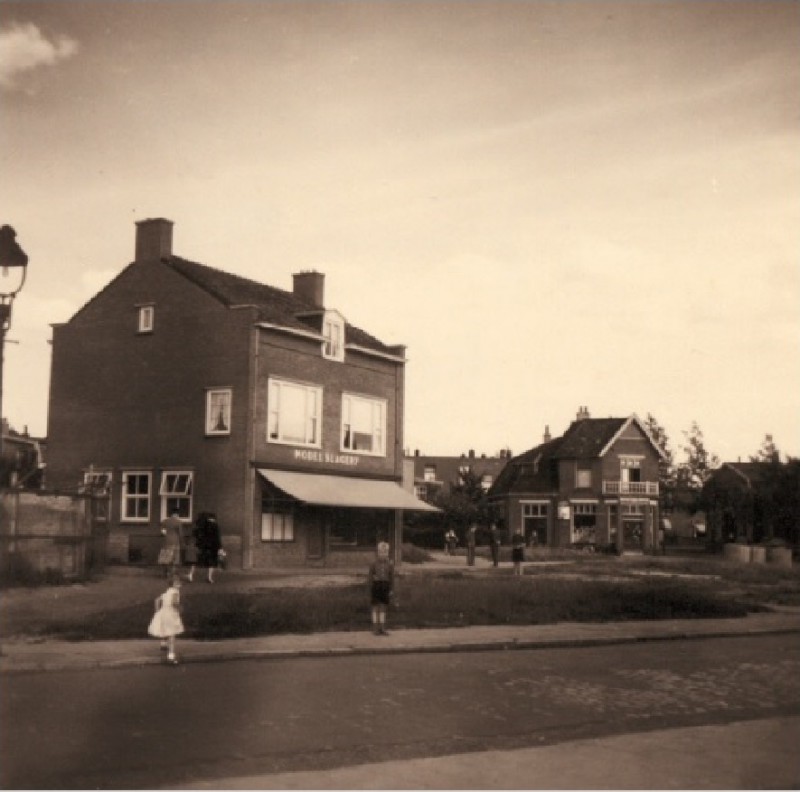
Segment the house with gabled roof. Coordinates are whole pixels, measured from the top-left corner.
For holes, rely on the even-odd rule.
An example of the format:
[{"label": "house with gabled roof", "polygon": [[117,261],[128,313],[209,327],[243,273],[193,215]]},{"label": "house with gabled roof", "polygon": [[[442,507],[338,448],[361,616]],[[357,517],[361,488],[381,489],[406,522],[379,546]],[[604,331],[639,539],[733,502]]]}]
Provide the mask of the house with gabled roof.
[{"label": "house with gabled roof", "polygon": [[160,521],[175,509],[188,527],[201,511],[216,513],[231,563],[244,568],[363,564],[381,538],[390,541],[398,559],[404,510],[431,510],[413,495],[412,484],[403,482],[403,419],[405,380],[405,347],[383,343],[324,304],[324,274],[314,271],[295,273],[290,292],[173,255],[172,221],[158,218],[137,222],[135,259],[66,323],[53,326],[51,380],[48,423],[48,487],[63,491],[101,488],[111,494],[109,556],[121,562],[153,562],[158,554]]},{"label": "house with gabled roof", "polygon": [[636,414],[625,418],[591,418],[587,408],[582,406],[563,436],[552,438],[547,428],[541,444],[509,460],[489,492],[489,498],[501,510],[505,532],[523,534],[528,545],[641,551],[653,549],[658,541],[659,511],[659,487],[658,462],[665,455]]},{"label": "house with gabled roof", "polygon": [[413,454],[406,457],[407,462],[413,466],[414,489],[418,497],[427,501],[433,500],[438,496],[448,496],[452,488],[462,483],[465,475],[469,474],[477,477],[485,491],[489,490],[512,454],[503,449],[497,455],[477,454],[473,449],[458,456],[434,455],[426,455],[415,449]]}]

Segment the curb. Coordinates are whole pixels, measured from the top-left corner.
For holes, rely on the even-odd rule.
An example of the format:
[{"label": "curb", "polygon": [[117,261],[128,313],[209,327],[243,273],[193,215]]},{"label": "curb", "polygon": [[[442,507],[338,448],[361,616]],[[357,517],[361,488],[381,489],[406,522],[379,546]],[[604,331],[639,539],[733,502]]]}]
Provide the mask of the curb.
[{"label": "curb", "polygon": [[[558,638],[546,640],[526,639],[506,639],[469,642],[447,642],[422,645],[402,644],[397,646],[385,645],[380,647],[356,646],[308,648],[243,649],[217,652],[181,655],[180,665],[247,660],[284,660],[294,658],[321,658],[379,655],[422,654],[526,650],[563,649],[670,641],[705,640],[721,638],[752,637],[800,633],[800,625],[761,628],[700,632],[686,631],[640,635],[581,638]],[[159,656],[139,656],[107,659],[91,658],[70,662],[26,660],[3,662],[10,657],[4,653],[0,655],[0,676],[29,673],[107,669],[116,669],[154,665],[169,665]]]}]

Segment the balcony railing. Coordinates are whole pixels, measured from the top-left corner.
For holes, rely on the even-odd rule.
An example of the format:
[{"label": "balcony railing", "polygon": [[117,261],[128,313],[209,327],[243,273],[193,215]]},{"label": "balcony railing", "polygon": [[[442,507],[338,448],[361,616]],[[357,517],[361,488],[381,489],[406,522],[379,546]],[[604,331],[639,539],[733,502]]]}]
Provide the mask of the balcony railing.
[{"label": "balcony railing", "polygon": [[641,482],[630,482],[611,480],[603,480],[603,494],[634,495],[658,496],[659,492],[659,483],[647,481]]}]

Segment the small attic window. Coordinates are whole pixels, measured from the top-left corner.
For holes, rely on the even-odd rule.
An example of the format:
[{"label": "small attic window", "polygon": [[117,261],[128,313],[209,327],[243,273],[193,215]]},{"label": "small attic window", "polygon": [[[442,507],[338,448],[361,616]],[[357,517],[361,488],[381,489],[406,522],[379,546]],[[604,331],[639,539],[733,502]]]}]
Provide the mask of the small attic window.
[{"label": "small attic window", "polygon": [[152,333],[154,328],[154,305],[152,304],[138,306],[138,333]]},{"label": "small attic window", "polygon": [[326,313],[323,322],[323,357],[333,360],[344,361],[344,320],[338,313]]}]

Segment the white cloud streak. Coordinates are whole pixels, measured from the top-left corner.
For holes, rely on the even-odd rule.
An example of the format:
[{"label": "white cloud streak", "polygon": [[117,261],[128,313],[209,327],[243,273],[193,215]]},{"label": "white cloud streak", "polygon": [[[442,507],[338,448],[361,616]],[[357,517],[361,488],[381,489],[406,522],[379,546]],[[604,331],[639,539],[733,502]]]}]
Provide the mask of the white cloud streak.
[{"label": "white cloud streak", "polygon": [[18,85],[18,76],[42,66],[53,66],[75,55],[78,50],[78,43],[69,37],[60,36],[47,39],[35,24],[13,24],[0,31],[0,86],[6,89],[15,89]]}]

